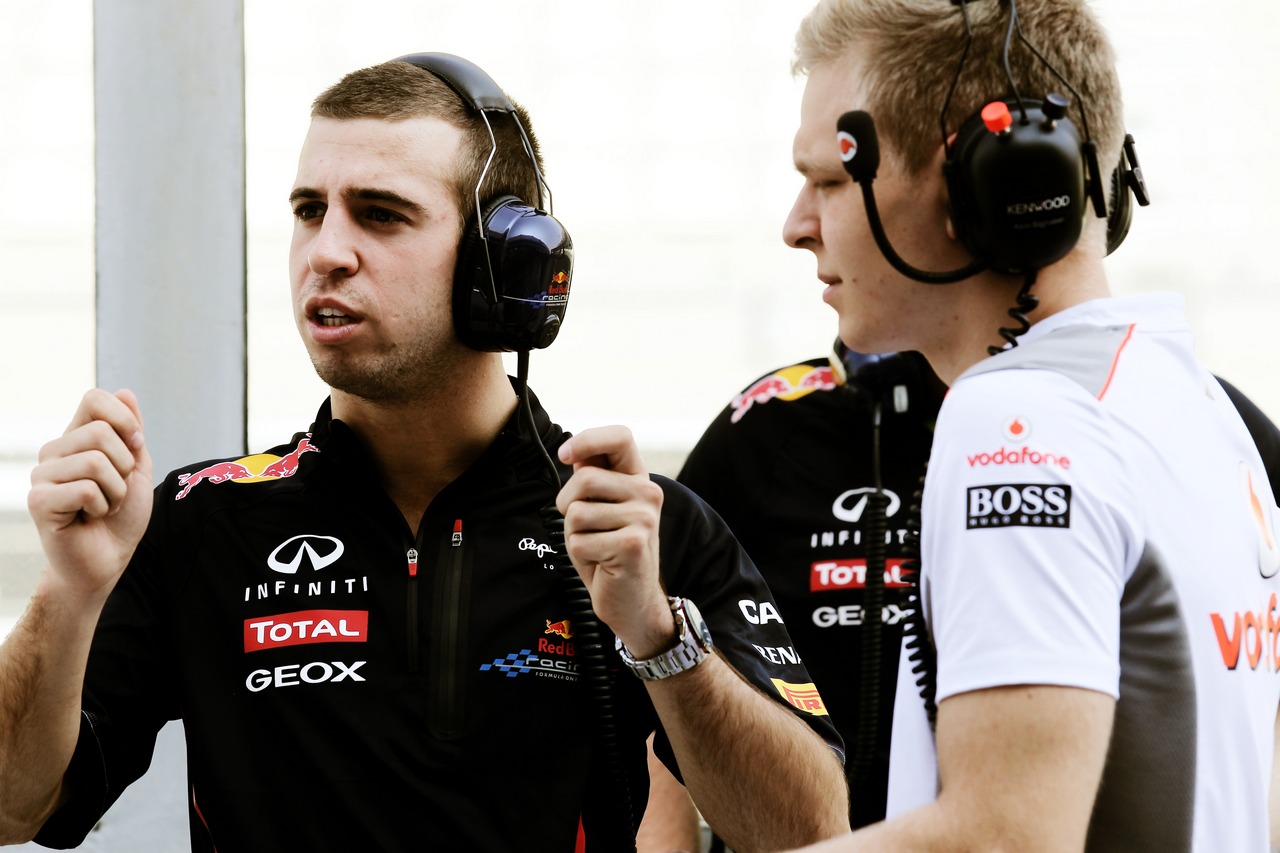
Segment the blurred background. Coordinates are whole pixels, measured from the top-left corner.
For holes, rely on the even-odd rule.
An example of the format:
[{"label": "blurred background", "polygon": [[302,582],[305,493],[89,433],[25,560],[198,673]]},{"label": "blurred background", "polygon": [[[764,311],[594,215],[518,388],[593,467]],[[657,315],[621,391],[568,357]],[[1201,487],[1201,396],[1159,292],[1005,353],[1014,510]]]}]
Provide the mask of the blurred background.
[{"label": "blurred background", "polygon": [[[324,392],[301,348],[289,312],[286,256],[291,224],[287,199],[312,97],[349,70],[418,50],[445,50],[472,58],[530,110],[547,157],[556,213],[574,236],[577,251],[573,295],[563,332],[554,347],[533,356],[530,382],[556,419],[573,431],[608,421],[629,424],[659,469],[676,464],[711,418],[743,384],[772,368],[824,352],[835,332],[835,314],[821,302],[812,257],[781,244],[780,227],[799,182],[789,158],[802,84],[789,74],[792,33],[811,0],[653,0],[644,4],[587,3],[574,0],[490,0],[484,4],[386,0],[370,5],[328,0],[250,2],[244,8],[247,146],[249,450],[268,447],[309,422]],[[1261,96],[1280,82],[1280,66],[1268,59],[1280,24],[1280,5],[1260,0],[1207,4],[1181,0],[1095,0],[1094,5],[1117,44],[1129,121],[1155,202],[1137,213],[1127,244],[1107,263],[1117,293],[1172,289],[1187,295],[1202,359],[1272,413],[1280,411],[1280,388],[1267,357],[1280,302],[1267,261],[1280,219],[1274,211],[1280,177]],[[90,0],[45,0],[0,5],[0,79],[6,81],[0,135],[0,291],[8,319],[0,343],[0,507],[21,509],[37,447],[62,429],[83,390],[94,383],[93,9]],[[201,322],[152,315],[136,322]],[[180,198],[173,215],[201,201]]]},{"label": "blurred background", "polygon": [[[836,315],[822,303],[812,255],[783,246],[780,229],[800,182],[789,156],[803,86],[789,72],[793,32],[813,0],[656,0],[635,4],[556,0],[488,0],[481,4],[428,0],[244,0],[247,239],[248,451],[265,449],[308,425],[325,391],[306,358],[290,317],[286,257],[292,222],[287,200],[312,97],[347,71],[414,51],[443,50],[473,59],[530,110],[545,152],[556,214],[568,227],[577,246],[573,290],[564,330],[553,347],[532,356],[531,384],[555,419],[571,430],[620,421],[631,426],[653,468],[671,475],[714,414],[745,384],[770,369],[825,353],[836,332]],[[1121,294],[1173,289],[1186,295],[1202,359],[1274,417],[1280,412],[1280,386],[1271,362],[1280,296],[1272,282],[1270,248],[1280,240],[1280,163],[1271,152],[1275,119],[1261,107],[1280,79],[1274,53],[1280,10],[1274,0],[1234,0],[1217,4],[1179,0],[1094,0],[1093,6],[1114,37],[1128,116],[1154,202],[1137,212],[1127,243],[1107,262],[1113,290]],[[38,446],[61,432],[84,390],[95,383],[94,3],[90,0],[6,0],[0,7],[0,294],[6,317],[0,342],[0,636],[22,607],[42,560],[24,505]],[[230,309],[212,297],[189,317],[139,310],[133,323],[201,323]],[[178,801],[169,835],[182,850],[184,810]],[[198,209],[202,198],[177,198],[171,216]],[[237,455],[242,447],[209,447],[203,456]],[[146,295],[163,284],[140,277],[135,286]],[[98,849],[121,849],[100,833]],[[143,399],[144,411],[166,401]]]}]

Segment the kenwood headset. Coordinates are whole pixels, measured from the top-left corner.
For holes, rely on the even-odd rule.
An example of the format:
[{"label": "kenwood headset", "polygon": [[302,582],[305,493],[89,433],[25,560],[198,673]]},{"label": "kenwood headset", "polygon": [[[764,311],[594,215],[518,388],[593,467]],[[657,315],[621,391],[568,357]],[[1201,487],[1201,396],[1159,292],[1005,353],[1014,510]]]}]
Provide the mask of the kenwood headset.
[{"label": "kenwood headset", "polygon": [[975,260],[956,270],[932,273],[905,263],[890,246],[877,212],[872,184],[880,160],[873,118],[864,111],[847,112],[838,121],[837,134],[844,168],[861,187],[874,237],[885,258],[902,274],[930,285],[954,283],[986,269],[1033,277],[1038,270],[1064,257],[1076,244],[1082,232],[1087,205],[1107,221],[1107,254],[1116,249],[1127,235],[1132,215],[1131,194],[1145,207],[1149,199],[1131,134],[1126,136],[1120,161],[1111,175],[1109,191],[1098,164],[1097,147],[1090,134],[1083,103],[1080,110],[1085,140],[1066,114],[1070,101],[1060,94],[1050,93],[1042,100],[1023,98],[1008,65],[1013,34],[1081,102],[1077,91],[1022,34],[1015,0],[1009,0],[1009,24],[1003,47],[1003,66],[1011,93],[1005,98],[993,101],[962,123],[953,142],[947,133],[946,116],[974,39],[967,4],[975,0],[950,0],[962,11],[968,39],[942,108],[940,121],[946,154],[944,174],[949,195],[949,215],[959,238]]},{"label": "kenwood headset", "polygon": [[[461,341],[475,350],[525,352],[550,345],[559,331],[567,305],[574,252],[569,234],[550,212],[550,191],[543,177],[531,143],[514,106],[499,86],[478,66],[458,56],[445,53],[416,53],[397,58],[427,71],[445,82],[485,123],[493,147],[474,191],[476,208],[474,227],[465,227],[459,247],[454,279],[453,310],[455,328]],[[516,126],[536,175],[539,193],[536,206],[511,195],[482,198],[482,187],[498,146],[488,115],[490,111],[502,113]]]}]

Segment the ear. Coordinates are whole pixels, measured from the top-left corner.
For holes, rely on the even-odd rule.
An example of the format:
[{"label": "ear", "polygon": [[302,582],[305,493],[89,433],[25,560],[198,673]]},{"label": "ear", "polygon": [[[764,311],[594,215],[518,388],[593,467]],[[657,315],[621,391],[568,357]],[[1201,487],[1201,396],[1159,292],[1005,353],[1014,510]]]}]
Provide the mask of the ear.
[{"label": "ear", "polygon": [[927,168],[930,174],[936,176],[936,188],[937,206],[941,212],[947,238],[954,243],[959,241],[949,210],[949,195],[944,174],[944,166],[946,162],[948,148],[954,144],[958,134],[953,132],[947,139],[945,144],[939,144]]}]

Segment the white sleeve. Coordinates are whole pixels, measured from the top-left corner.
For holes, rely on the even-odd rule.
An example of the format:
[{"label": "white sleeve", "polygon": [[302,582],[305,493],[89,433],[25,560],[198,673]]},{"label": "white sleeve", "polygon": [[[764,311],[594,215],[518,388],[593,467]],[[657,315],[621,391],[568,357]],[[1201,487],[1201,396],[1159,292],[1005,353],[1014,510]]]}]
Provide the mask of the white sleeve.
[{"label": "white sleeve", "polygon": [[1076,686],[1119,696],[1119,608],[1124,585],[1141,552],[1140,516],[1115,439],[1115,427],[1097,401],[1069,379],[1047,370],[1004,370],[961,379],[947,397],[940,416],[922,501],[922,597],[938,655],[938,702],[954,694],[991,687],[1020,684]]}]

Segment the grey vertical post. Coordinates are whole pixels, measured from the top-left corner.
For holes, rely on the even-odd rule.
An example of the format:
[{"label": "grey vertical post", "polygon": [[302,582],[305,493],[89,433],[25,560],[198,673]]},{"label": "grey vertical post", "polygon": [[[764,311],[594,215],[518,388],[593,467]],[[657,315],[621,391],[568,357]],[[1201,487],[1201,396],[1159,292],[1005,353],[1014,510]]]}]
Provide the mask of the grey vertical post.
[{"label": "grey vertical post", "polygon": [[210,457],[244,452],[246,429],[246,302],[243,0],[95,0],[96,240],[97,276],[97,380],[105,388],[129,387],[139,393],[150,447],[159,476],[180,465]]},{"label": "grey vertical post", "polygon": [[[132,387],[139,395],[158,478],[177,466],[209,457],[244,453],[246,441],[246,306],[244,52],[242,0],[94,0],[96,157],[97,383],[106,388]],[[156,852],[188,850],[185,764],[180,724],[172,723],[161,732],[151,770],[120,799],[81,849],[98,851],[143,850]]]}]

